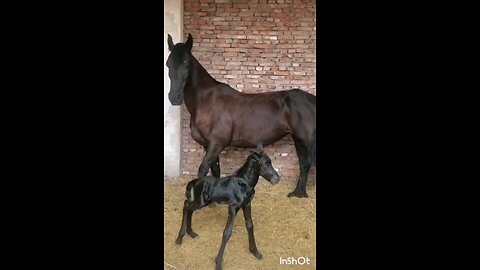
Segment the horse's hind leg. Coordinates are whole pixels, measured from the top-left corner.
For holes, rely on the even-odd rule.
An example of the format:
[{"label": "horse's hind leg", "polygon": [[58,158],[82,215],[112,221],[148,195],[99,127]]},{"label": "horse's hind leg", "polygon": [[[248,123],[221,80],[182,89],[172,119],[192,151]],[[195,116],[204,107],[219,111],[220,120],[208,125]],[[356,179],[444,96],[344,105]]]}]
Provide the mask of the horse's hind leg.
[{"label": "horse's hind leg", "polygon": [[309,170],[311,166],[309,162],[308,154],[308,148],[304,141],[298,138],[293,137],[295,146],[299,161],[300,173],[296,188],[293,192],[289,193],[288,196],[289,197],[295,196],[300,198],[305,197],[307,198],[308,196],[306,192],[306,184]]}]

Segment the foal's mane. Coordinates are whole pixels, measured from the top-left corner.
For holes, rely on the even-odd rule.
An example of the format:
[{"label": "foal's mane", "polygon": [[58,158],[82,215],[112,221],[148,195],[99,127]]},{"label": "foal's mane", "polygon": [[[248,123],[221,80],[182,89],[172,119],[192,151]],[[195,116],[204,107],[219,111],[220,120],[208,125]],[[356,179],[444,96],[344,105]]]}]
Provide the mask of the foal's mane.
[{"label": "foal's mane", "polygon": [[233,174],[236,176],[240,176],[247,175],[253,173],[251,170],[252,170],[251,166],[250,165],[253,159],[254,159],[253,155],[250,155],[247,159],[247,161]]}]

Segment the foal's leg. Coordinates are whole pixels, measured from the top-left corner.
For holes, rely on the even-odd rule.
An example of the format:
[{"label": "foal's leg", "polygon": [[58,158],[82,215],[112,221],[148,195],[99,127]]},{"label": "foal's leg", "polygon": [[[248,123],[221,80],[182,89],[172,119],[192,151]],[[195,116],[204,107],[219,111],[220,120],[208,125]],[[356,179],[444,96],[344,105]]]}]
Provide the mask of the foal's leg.
[{"label": "foal's leg", "polygon": [[236,207],[230,205],[228,209],[229,213],[229,214],[226,226],[223,233],[222,242],[218,253],[215,261],[216,263],[216,270],[221,270],[223,261],[224,250],[226,246],[227,242],[230,238],[232,233],[234,222],[234,221],[236,214]]},{"label": "foal's leg", "polygon": [[188,209],[187,210],[187,221],[186,232],[193,238],[197,237],[199,235],[193,231],[191,226],[192,218],[192,217],[194,210]]},{"label": "foal's leg", "polygon": [[182,242],[182,240],[186,232],[187,228],[187,224],[188,210],[189,212],[188,205],[188,200],[185,200],[184,203],[183,209],[182,222],[180,230],[177,238],[175,242],[177,243],[175,244],[181,244]]},{"label": "foal's leg", "polygon": [[299,138],[293,137],[295,146],[299,161],[300,173],[296,188],[294,191],[288,194],[288,198],[293,196],[301,198],[304,197],[308,198],[306,191],[306,184],[308,176],[309,168],[310,170],[311,165],[308,160],[308,149],[304,141],[300,140]]},{"label": "foal's leg", "polygon": [[246,227],[248,233],[249,247],[250,252],[258,259],[262,259],[263,257],[261,253],[258,250],[256,246],[254,235],[254,231],[253,222],[251,216],[251,203],[247,203],[249,204],[242,207],[244,215]]}]

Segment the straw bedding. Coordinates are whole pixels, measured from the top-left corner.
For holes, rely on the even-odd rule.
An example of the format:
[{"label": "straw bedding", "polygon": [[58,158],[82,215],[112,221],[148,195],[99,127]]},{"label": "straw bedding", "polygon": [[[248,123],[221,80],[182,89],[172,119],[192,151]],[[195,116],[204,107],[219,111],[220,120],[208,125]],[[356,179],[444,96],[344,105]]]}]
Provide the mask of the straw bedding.
[{"label": "straw bedding", "polygon": [[[307,192],[310,198],[287,198],[288,193],[294,190],[296,183],[293,179],[287,180],[283,179],[276,185],[272,185],[261,177],[256,187],[256,193],[252,203],[252,217],[254,225],[254,232],[258,250],[263,256],[262,260],[256,259],[248,250],[248,238],[242,210],[239,211],[235,221],[232,235],[226,247],[224,256],[223,269],[228,270],[278,269],[316,269],[316,257],[315,253],[316,245],[316,190],[310,178],[307,184]],[[215,208],[206,207],[194,213],[192,219],[192,229],[200,235],[194,239],[186,234],[181,245],[174,244],[181,224],[183,203],[186,183],[191,180],[186,178],[164,181],[164,269],[192,270],[215,269],[215,259],[221,243],[222,236],[227,220],[227,206],[217,204]],[[310,259],[310,264],[296,265],[280,264],[280,258],[286,259],[290,257],[294,258],[303,257]]]}]

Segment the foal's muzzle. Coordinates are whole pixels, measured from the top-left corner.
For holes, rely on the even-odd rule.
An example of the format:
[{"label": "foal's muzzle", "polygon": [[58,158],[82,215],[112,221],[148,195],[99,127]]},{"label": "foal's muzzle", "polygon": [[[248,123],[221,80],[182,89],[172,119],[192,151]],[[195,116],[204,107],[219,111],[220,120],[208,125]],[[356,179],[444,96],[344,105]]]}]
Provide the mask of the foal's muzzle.
[{"label": "foal's muzzle", "polygon": [[276,175],[273,175],[270,182],[272,182],[270,183],[274,185],[277,184],[280,180],[280,176],[278,174],[274,174]]}]

